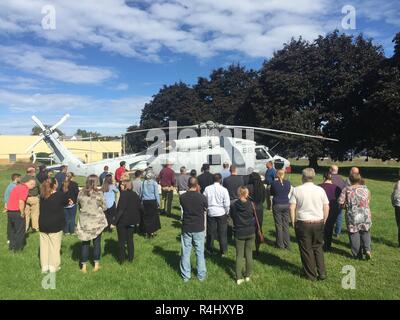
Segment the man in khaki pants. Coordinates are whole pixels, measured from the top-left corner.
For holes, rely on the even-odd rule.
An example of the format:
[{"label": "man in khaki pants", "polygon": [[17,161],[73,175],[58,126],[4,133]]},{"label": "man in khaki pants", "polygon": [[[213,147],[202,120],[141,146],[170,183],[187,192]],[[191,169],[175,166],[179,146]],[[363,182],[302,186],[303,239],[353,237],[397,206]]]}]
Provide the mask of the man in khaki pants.
[{"label": "man in khaki pants", "polygon": [[[30,225],[30,221],[31,223],[32,231],[35,232],[39,231],[39,204],[40,188],[40,184],[35,177],[36,182],[36,186],[32,189],[29,190],[28,198],[27,199],[25,208],[26,232],[28,232]],[[26,172],[26,176],[36,177],[35,176],[36,171],[34,167],[29,167]]]}]

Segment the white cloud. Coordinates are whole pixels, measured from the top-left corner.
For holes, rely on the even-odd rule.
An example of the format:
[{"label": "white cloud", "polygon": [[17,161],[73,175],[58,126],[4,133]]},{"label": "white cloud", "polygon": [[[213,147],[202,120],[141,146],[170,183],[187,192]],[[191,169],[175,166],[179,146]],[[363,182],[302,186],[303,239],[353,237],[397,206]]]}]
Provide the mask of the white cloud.
[{"label": "white cloud", "polygon": [[[211,57],[225,51],[234,51],[254,57],[265,57],[281,47],[283,43],[300,34],[307,40],[318,34],[332,31],[332,25],[340,26],[342,15],[339,3],[325,0],[299,0],[295,1],[273,0],[144,0],[140,1],[106,0],[65,1],[59,0],[52,1],[56,10],[56,30],[41,30],[41,9],[43,5],[48,4],[48,0],[15,0],[0,3],[0,32],[11,33],[31,33],[52,43],[59,43],[71,45],[77,48],[84,46],[94,46],[106,51],[119,53],[121,55],[155,61],[159,61],[162,49],[166,48],[177,53],[185,53],[201,58]],[[384,5],[376,0],[357,2],[356,7],[366,19],[372,20],[377,19],[396,26],[399,22],[398,3],[393,0],[387,0]]]},{"label": "white cloud", "polygon": [[69,55],[59,50],[54,50],[38,47],[24,45],[8,46],[0,45],[0,50],[1,62],[21,71],[25,72],[45,78],[69,83],[80,84],[99,84],[110,78],[115,77],[115,73],[109,69],[78,64],[62,56]]},{"label": "white cloud", "polygon": [[3,90],[0,90],[0,114],[6,114],[6,116],[1,116],[0,121],[1,133],[19,133],[29,134],[33,125],[30,116],[35,114],[47,124],[55,123],[60,117],[66,113],[71,113],[71,119],[62,126],[67,132],[72,134],[77,128],[90,129],[103,129],[99,132],[106,134],[119,134],[125,131],[126,127],[139,121],[141,110],[146,102],[150,101],[151,97],[145,96],[132,96],[115,99],[99,99],[89,96],[53,93],[45,94],[29,94]]}]

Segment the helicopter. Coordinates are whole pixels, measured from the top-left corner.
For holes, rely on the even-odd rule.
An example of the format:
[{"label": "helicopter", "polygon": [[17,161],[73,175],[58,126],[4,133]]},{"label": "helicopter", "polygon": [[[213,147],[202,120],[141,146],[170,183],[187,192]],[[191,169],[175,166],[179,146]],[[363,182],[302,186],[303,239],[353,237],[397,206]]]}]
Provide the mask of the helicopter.
[{"label": "helicopter", "polygon": [[[147,132],[146,141],[155,141],[152,145],[139,152],[90,163],[84,163],[79,159],[59,141],[56,129],[64,123],[71,115],[66,114],[55,124],[47,129],[43,124],[34,114],[31,118],[42,131],[36,141],[26,149],[26,153],[31,152],[34,160],[35,158],[34,147],[43,140],[53,153],[52,157],[57,164],[48,168],[56,168],[66,164],[70,171],[79,176],[88,176],[92,174],[98,175],[102,173],[105,165],[109,167],[110,172],[114,172],[119,167],[121,162],[125,161],[127,170],[132,172],[138,170],[144,170],[150,166],[157,175],[165,165],[169,163],[175,172],[179,173],[182,166],[200,172],[204,163],[209,164],[211,172],[220,172],[224,163],[233,164],[237,167],[238,175],[246,175],[253,171],[262,172],[265,168],[265,164],[270,161],[284,169],[290,172],[290,161],[273,153],[267,146],[255,143],[254,138],[255,132],[278,137],[282,135],[288,135],[294,137],[304,137],[337,142],[338,140],[332,138],[267,128],[219,124],[212,121],[188,126],[178,126],[174,123],[168,127],[135,130],[126,132],[125,135]],[[168,129],[169,131],[168,140],[164,132]],[[200,130],[202,135],[197,135]],[[232,137],[232,130],[235,133]],[[243,132],[247,133],[244,137]]]}]

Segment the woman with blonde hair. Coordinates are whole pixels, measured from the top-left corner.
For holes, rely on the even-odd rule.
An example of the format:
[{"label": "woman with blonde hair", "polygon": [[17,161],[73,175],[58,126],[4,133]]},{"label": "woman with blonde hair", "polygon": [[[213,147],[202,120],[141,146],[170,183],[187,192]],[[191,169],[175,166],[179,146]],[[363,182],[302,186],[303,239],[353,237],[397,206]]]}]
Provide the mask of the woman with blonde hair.
[{"label": "woman with blonde hair", "polygon": [[75,232],[76,215],[77,209],[77,199],[79,192],[79,188],[77,183],[73,180],[75,175],[71,172],[68,172],[63,183],[62,190],[70,202],[64,208],[65,217],[66,221],[66,225],[64,229],[64,235],[74,234]]},{"label": "woman with blonde hair", "polygon": [[278,248],[290,250],[289,220],[290,222],[289,211],[289,195],[292,187],[289,181],[285,179],[285,169],[279,169],[276,174],[277,179],[276,179],[271,183],[270,192],[273,197],[273,202],[272,200],[273,208],[272,208],[275,225],[276,235],[276,244]]},{"label": "woman with blonde hair", "polygon": [[[236,276],[237,284],[239,285],[245,281],[250,281],[250,277],[253,269],[253,261],[252,252],[255,241],[256,225],[253,206],[251,202],[248,198],[249,196],[249,189],[243,186],[238,188],[238,199],[231,203],[230,212],[233,222],[233,227],[235,236],[236,252]],[[245,259],[245,271],[243,275],[243,261]]]},{"label": "woman with blonde hair", "polygon": [[78,196],[78,202],[80,210],[80,213],[76,231],[77,236],[82,242],[81,256],[80,263],[82,273],[87,273],[87,263],[89,259],[89,253],[90,243],[93,242],[94,249],[93,253],[95,266],[93,270],[94,272],[98,271],[100,267],[101,247],[101,235],[103,231],[107,226],[107,220],[104,213],[107,207],[103,192],[98,190],[99,178],[95,175],[90,175],[86,181],[86,185],[80,192]]},{"label": "woman with blonde hair", "polygon": [[43,273],[50,272],[57,272],[60,268],[60,255],[62,235],[65,224],[64,206],[71,202],[66,195],[62,191],[58,191],[58,184],[56,178],[49,178],[41,184],[40,203],[39,228],[40,234],[40,260],[42,271]]}]

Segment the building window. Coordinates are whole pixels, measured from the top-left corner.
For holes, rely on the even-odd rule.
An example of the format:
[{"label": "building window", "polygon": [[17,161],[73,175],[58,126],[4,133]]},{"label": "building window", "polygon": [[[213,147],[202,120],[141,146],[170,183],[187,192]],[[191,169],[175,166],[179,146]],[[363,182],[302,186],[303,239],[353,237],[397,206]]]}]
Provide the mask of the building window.
[{"label": "building window", "polygon": [[103,153],[103,159],[107,159],[108,157],[108,153],[104,152]]},{"label": "building window", "polygon": [[119,157],[119,153],[118,152],[114,152],[114,157]]},{"label": "building window", "polygon": [[17,159],[16,154],[9,154],[9,161],[12,162],[16,162]]},{"label": "building window", "polygon": [[221,155],[219,154],[215,154],[213,155],[208,155],[208,164],[211,165],[221,165]]}]

